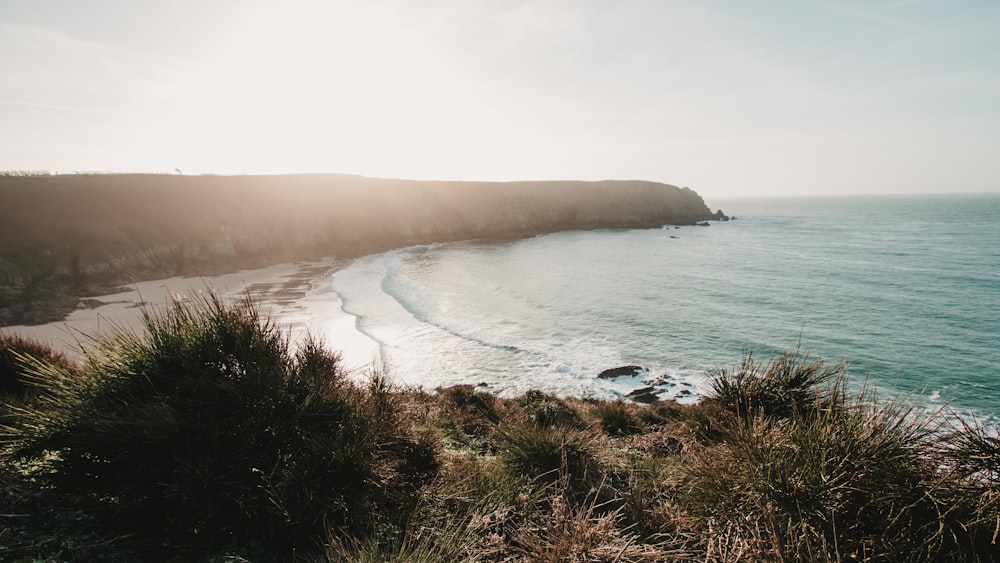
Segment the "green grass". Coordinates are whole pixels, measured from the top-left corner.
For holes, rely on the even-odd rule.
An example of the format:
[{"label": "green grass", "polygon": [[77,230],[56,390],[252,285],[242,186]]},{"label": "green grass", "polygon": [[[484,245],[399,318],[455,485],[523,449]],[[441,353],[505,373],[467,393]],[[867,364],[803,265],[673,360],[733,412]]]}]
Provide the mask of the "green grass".
[{"label": "green grass", "polygon": [[393,387],[378,369],[362,376],[345,372],[339,357],[309,338],[296,346],[248,300],[228,305],[212,297],[146,314],[142,333],[124,331],[90,341],[79,365],[35,343],[11,337],[0,338],[4,412],[0,466],[0,548],[5,560],[362,561],[997,561],[1000,530],[1000,442],[997,429],[915,410],[909,401],[875,401],[872,394],[849,395],[842,367],[790,353],[764,364],[747,355],[736,368],[715,373],[712,394],[696,406],[666,402],[650,405],[555,397],[538,391],[506,399],[464,385],[428,392]]},{"label": "green grass", "polygon": [[378,377],[365,386],[349,380],[340,366],[340,358],[310,341],[293,352],[285,336],[247,300],[228,307],[214,297],[189,305],[177,304],[162,314],[146,313],[144,335],[120,331],[87,353],[80,378],[66,378],[58,366],[39,366],[33,377],[39,384],[49,378],[38,405],[26,410],[8,434],[8,460],[36,463],[38,478],[66,493],[89,501],[110,533],[129,537],[136,549],[164,554],[250,548],[253,552],[275,555],[319,550],[318,540],[331,527],[358,534],[378,523],[380,504],[393,502],[394,487],[412,460],[419,471],[433,465],[419,441],[401,433],[394,417],[394,396]]},{"label": "green grass", "polygon": [[767,416],[784,418],[826,407],[828,403],[836,398],[837,387],[828,383],[844,383],[844,370],[842,365],[829,366],[819,359],[809,360],[797,354],[786,353],[766,365],[756,360],[751,353],[746,353],[738,367],[731,370],[724,368],[718,369],[711,383],[713,400],[728,410],[742,417],[752,417],[762,414]]},{"label": "green grass", "polygon": [[561,427],[579,429],[586,427],[579,413],[564,401],[556,397],[537,390],[530,390],[520,397],[517,402],[524,414],[531,423],[539,427]]},{"label": "green grass", "polygon": [[45,385],[38,386],[30,375],[39,363],[53,366],[63,372],[75,372],[75,366],[64,354],[56,352],[46,345],[36,340],[12,334],[0,333],[0,398],[8,405],[32,402]]},{"label": "green grass", "polygon": [[599,419],[601,430],[605,433],[612,436],[624,436],[641,432],[639,419],[625,403],[621,401],[603,402],[595,406],[591,413]]}]

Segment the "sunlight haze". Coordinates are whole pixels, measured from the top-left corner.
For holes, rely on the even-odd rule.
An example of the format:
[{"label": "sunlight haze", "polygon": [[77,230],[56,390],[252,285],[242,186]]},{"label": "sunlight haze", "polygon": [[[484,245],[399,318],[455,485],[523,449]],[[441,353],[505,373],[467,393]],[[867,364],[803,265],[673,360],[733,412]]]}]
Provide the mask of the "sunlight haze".
[{"label": "sunlight haze", "polygon": [[771,2],[547,1],[179,1],[173,2],[5,0],[0,6],[0,170],[218,173],[227,174],[338,172],[390,178],[489,180],[637,178],[690,187],[707,197],[799,194],[1000,191],[1000,3],[989,1],[775,1]]}]

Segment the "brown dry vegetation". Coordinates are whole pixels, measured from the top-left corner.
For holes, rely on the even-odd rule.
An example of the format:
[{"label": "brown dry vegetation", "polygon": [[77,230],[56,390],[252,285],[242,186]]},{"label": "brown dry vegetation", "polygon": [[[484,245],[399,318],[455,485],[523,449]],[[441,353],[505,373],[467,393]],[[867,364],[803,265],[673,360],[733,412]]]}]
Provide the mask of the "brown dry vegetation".
[{"label": "brown dry vegetation", "polygon": [[689,189],[643,181],[561,182],[446,182],[391,180],[340,175],[224,176],[118,175],[0,176],[0,325],[55,321],[77,304],[73,296],[103,291],[118,284],[183,274],[206,275],[287,261],[331,256],[352,257],[409,245],[470,239],[508,239],[572,229],[657,227],[666,224],[689,224],[714,217],[699,196]]},{"label": "brown dry vegetation", "polygon": [[5,339],[11,373],[0,452],[0,552],[11,561],[175,560],[180,561],[541,562],[642,561],[997,561],[1000,526],[1000,446],[995,429],[914,414],[907,403],[882,403],[847,393],[842,368],[790,354],[762,363],[748,355],[736,367],[715,372],[712,395],[696,406],[664,402],[645,407],[623,402],[562,398],[535,391],[513,398],[497,397],[469,385],[427,391],[392,388],[377,371],[361,381],[345,376],[337,356],[309,341],[296,350],[248,301],[229,306],[211,298],[146,317],[146,333],[104,336],[77,367],[22,339]]}]

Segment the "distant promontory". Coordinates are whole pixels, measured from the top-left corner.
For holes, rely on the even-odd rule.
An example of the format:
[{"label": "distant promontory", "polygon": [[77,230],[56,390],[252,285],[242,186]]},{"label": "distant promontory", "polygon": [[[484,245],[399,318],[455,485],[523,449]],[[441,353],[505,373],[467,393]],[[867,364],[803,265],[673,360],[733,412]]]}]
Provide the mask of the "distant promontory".
[{"label": "distant promontory", "polygon": [[78,174],[70,175],[0,175],[0,325],[54,321],[76,304],[76,296],[103,291],[123,283],[179,275],[207,275],[279,262],[329,256],[348,258],[410,245],[471,239],[512,239],[559,231],[605,228],[652,228],[667,224],[686,225],[723,217],[721,211],[713,214],[695,191],[666,184],[636,180],[487,182],[394,180],[331,174],[244,176],[192,176],[153,174]]}]

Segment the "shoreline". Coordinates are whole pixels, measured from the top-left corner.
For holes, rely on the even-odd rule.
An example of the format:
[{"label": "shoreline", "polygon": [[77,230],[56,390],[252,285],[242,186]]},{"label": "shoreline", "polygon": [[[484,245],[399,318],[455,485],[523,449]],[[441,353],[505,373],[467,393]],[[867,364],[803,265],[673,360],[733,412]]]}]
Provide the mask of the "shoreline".
[{"label": "shoreline", "polygon": [[345,368],[352,372],[366,369],[378,361],[380,355],[377,343],[357,329],[355,316],[343,311],[341,298],[332,290],[332,275],[347,264],[344,259],[328,258],[305,262],[285,262],[262,268],[248,269],[212,276],[178,276],[126,284],[128,290],[96,296],[78,296],[78,307],[61,320],[37,325],[12,325],[0,327],[0,331],[34,339],[74,358],[78,358],[90,339],[109,334],[118,328],[133,331],[143,330],[142,313],[146,306],[158,311],[174,300],[187,300],[214,290],[225,302],[251,294],[264,317],[270,317],[283,330],[287,331],[293,345],[310,332],[329,349],[342,354]]},{"label": "shoreline", "polygon": [[333,256],[340,258],[355,257],[413,245],[476,239],[507,240],[560,231],[617,228],[658,228],[665,224],[686,225],[725,217],[721,210],[713,213],[695,191],[667,184],[636,180],[505,182],[465,182],[394,180],[332,174],[301,174],[266,176],[99,175],[0,177],[0,324],[11,326],[59,321],[78,304],[74,294],[107,295],[136,280],[192,275],[217,275],[243,268]]}]

